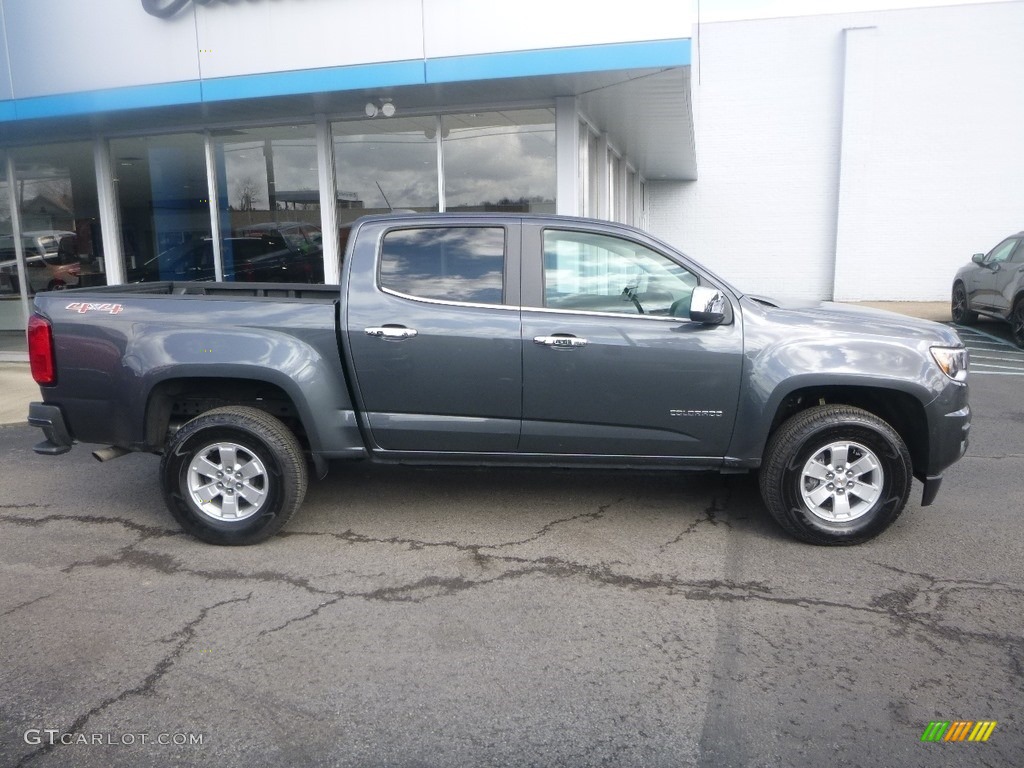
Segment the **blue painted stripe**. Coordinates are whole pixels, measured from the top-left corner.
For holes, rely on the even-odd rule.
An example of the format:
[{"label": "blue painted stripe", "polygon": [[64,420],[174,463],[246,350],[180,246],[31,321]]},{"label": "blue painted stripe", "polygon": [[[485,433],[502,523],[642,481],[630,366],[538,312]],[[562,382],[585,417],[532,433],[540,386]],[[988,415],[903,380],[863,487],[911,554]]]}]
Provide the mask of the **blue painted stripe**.
[{"label": "blue painted stripe", "polygon": [[170,104],[189,104],[201,101],[202,94],[198,80],[155,85],[136,86],[13,100],[15,117],[10,119],[24,120],[51,117],[76,115],[107,111],[162,106]]},{"label": "blue painted stripe", "polygon": [[656,68],[689,66],[691,58],[691,42],[688,38],[661,41],[615,44],[461,56],[426,60],[426,83],[460,82],[465,81],[642,68]]},{"label": "blue painted stripe", "polygon": [[585,72],[687,66],[691,58],[691,41],[687,39],[670,40],[474,55],[292,71],[138,86],[0,101],[0,122],[79,115],[107,111],[336,91]]},{"label": "blue painted stripe", "polygon": [[424,65],[422,60],[386,63],[336,67],[275,73],[208,79],[202,81],[203,100],[207,102],[251,98],[325,92],[424,84]]}]

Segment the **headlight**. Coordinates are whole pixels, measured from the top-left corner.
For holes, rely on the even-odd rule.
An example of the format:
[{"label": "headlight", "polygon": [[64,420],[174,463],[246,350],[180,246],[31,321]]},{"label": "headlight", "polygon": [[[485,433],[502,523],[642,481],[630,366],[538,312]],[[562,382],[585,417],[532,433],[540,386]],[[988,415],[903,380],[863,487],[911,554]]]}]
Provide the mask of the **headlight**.
[{"label": "headlight", "polygon": [[966,380],[968,369],[968,351],[962,347],[932,347],[930,351],[936,363],[944,374],[955,381],[962,382]]}]

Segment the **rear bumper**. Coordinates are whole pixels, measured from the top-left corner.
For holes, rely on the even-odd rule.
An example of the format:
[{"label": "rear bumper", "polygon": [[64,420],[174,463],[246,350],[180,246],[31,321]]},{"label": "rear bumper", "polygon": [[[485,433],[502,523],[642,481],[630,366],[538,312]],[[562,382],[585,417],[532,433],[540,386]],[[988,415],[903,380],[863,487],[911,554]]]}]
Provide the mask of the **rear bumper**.
[{"label": "rear bumper", "polygon": [[64,419],[63,413],[58,406],[35,402],[31,402],[29,408],[28,421],[30,425],[41,428],[46,439],[32,448],[36,453],[44,455],[58,455],[68,452],[74,443]]}]

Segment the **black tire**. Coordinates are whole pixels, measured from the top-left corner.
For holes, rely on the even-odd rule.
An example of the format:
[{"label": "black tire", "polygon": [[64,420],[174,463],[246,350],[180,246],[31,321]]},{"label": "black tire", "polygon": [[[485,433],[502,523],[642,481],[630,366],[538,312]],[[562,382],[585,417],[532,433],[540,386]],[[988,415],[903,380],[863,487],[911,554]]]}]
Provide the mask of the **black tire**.
[{"label": "black tire", "polygon": [[[163,455],[160,468],[163,494],[171,514],[187,533],[206,542],[221,545],[247,545],[261,542],[276,534],[290,519],[302,503],[307,487],[307,469],[302,450],[293,433],[278,419],[256,408],[244,406],[229,406],[208,411],[190,421],[175,433]],[[225,470],[227,464],[234,464],[235,476],[220,477],[216,472]]]},{"label": "black tire", "polygon": [[59,290],[63,290],[66,288],[66,284],[63,280],[55,279],[49,282],[46,290],[51,291]]},{"label": "black tire", "polygon": [[770,513],[783,529],[801,541],[819,545],[849,545],[861,543],[878,535],[896,520],[905,507],[912,483],[912,462],[904,441],[885,421],[862,409],[840,405],[825,405],[811,408],[792,417],[777,430],[768,442],[759,478],[762,497]]},{"label": "black tire", "polygon": [[1013,339],[1016,345],[1021,348],[1024,348],[1024,297],[1017,299],[1010,316],[1010,321]]},{"label": "black tire", "polygon": [[969,300],[963,283],[957,282],[954,286],[952,291],[951,306],[951,317],[954,323],[965,325],[970,325],[975,323],[978,319],[978,314],[970,310]]}]

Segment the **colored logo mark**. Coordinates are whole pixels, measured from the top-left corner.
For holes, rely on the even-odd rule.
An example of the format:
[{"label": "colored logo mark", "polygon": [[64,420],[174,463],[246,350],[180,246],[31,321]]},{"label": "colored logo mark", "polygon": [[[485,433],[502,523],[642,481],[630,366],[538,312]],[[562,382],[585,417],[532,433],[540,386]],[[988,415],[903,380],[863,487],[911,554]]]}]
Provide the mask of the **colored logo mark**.
[{"label": "colored logo mark", "polygon": [[997,721],[931,721],[920,737],[922,742],[960,742],[964,741],[979,742],[987,741],[997,725]]}]

